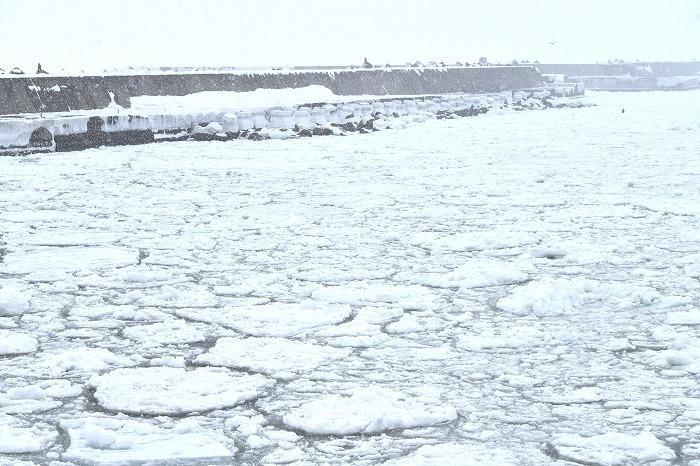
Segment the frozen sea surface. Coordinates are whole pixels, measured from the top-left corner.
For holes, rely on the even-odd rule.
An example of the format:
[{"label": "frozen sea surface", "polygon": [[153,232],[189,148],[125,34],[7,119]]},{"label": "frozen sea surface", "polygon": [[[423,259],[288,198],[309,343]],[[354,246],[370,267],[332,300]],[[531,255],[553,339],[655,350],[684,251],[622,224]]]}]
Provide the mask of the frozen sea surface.
[{"label": "frozen sea surface", "polygon": [[364,135],[256,142],[168,143],[0,159],[0,465],[20,462],[229,464],[243,463],[451,465],[478,464],[700,464],[700,92],[668,93],[590,94],[597,107],[520,112],[438,121]]}]

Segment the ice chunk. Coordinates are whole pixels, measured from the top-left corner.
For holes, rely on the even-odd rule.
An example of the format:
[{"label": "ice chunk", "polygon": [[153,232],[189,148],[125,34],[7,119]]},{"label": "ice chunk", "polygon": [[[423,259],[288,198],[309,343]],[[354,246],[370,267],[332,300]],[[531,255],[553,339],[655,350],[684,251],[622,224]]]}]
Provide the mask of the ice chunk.
[{"label": "ice chunk", "polygon": [[21,333],[9,330],[0,330],[0,355],[18,354],[31,353],[36,351],[38,347],[38,343],[37,339],[31,336]]},{"label": "ice chunk", "polygon": [[515,349],[542,346],[557,342],[549,332],[544,331],[531,323],[526,325],[509,327],[498,329],[497,333],[492,329],[487,329],[475,335],[462,335],[458,337],[457,345],[462,348],[469,350],[477,351],[487,349],[500,348]]},{"label": "ice chunk", "polygon": [[21,292],[17,289],[11,286],[4,286],[0,290],[0,316],[16,316],[21,315],[30,309],[30,303],[25,294]]},{"label": "ice chunk", "polygon": [[220,432],[202,428],[197,423],[190,420],[181,421],[173,426],[158,426],[145,421],[138,421],[120,417],[116,418],[95,417],[62,421],[62,425],[67,431],[70,438],[70,446],[61,458],[68,461],[86,462],[92,464],[123,464],[129,462],[178,461],[176,460],[231,457],[236,450],[229,440]]},{"label": "ice chunk", "polygon": [[448,288],[456,288],[460,287],[471,288],[491,286],[520,282],[528,279],[527,271],[532,268],[528,265],[493,259],[471,259],[454,270],[445,274],[431,274],[421,275],[417,282],[430,286]]},{"label": "ice chunk", "polygon": [[420,398],[381,388],[363,388],[354,390],[350,396],[328,395],[316,400],[308,402],[284,415],[283,422],[290,427],[314,434],[330,434],[341,435],[371,433],[378,433],[386,430],[434,425],[455,420],[457,416],[455,408],[449,405],[439,403],[431,404]]},{"label": "ice chunk", "polygon": [[350,306],[327,304],[308,300],[301,303],[273,303],[255,306],[228,307],[221,309],[184,309],[174,311],[177,315],[195,320],[214,323],[231,327],[253,336],[271,336],[286,337],[305,333],[312,329],[327,325],[340,323],[351,315]]},{"label": "ice chunk", "polygon": [[667,323],[674,325],[700,325],[700,309],[692,309],[694,310],[683,311],[669,312],[667,319]]},{"label": "ice chunk", "polygon": [[40,247],[27,251],[11,253],[4,257],[5,266],[4,271],[11,273],[29,273],[46,264],[51,264],[52,271],[73,272],[92,270],[111,269],[137,263],[138,259],[138,251],[125,248],[106,247]]},{"label": "ice chunk", "polygon": [[566,434],[557,436],[550,442],[557,453],[562,459],[589,464],[611,465],[626,464],[637,464],[641,462],[649,462],[661,460],[674,460],[676,456],[672,449],[666,446],[650,432],[642,432],[637,435],[612,432],[588,437],[584,437],[578,434]]},{"label": "ice chunk", "polygon": [[136,364],[133,360],[125,356],[116,354],[104,348],[76,347],[75,348],[63,350],[57,353],[46,355],[44,359],[38,363],[38,367],[45,373],[52,376],[61,376],[70,371],[87,372],[95,372],[102,371],[117,366],[132,366]]},{"label": "ice chunk", "polygon": [[352,351],[281,338],[257,338],[253,337],[241,339],[227,338],[220,338],[214,347],[207,353],[196,357],[196,363],[247,369],[280,378],[290,378],[301,372],[310,371],[322,365],[348,356]]},{"label": "ice chunk", "polygon": [[441,237],[431,234],[418,234],[413,237],[412,243],[433,249],[453,251],[476,251],[496,249],[512,248],[520,246],[535,244],[540,238],[530,233],[521,231],[514,231],[501,228],[485,231],[473,231],[455,234]]},{"label": "ice chunk", "polygon": [[53,444],[58,436],[55,430],[47,425],[41,423],[30,426],[10,416],[4,416],[0,414],[0,454],[10,454],[33,453],[39,452],[47,449]]},{"label": "ice chunk", "polygon": [[683,336],[678,338],[672,343],[671,348],[660,352],[655,358],[657,365],[662,367],[683,370],[695,374],[700,374],[700,339],[696,338],[688,338]]},{"label": "ice chunk", "polygon": [[207,338],[201,324],[189,323],[180,319],[145,325],[141,325],[124,328],[122,334],[126,337],[132,340],[143,342],[151,346],[155,346],[165,344],[183,344],[203,341]]},{"label": "ice chunk", "polygon": [[109,410],[130,413],[170,415],[226,408],[256,397],[270,384],[269,380],[260,375],[235,374],[228,371],[205,368],[200,368],[189,371],[181,368],[160,367],[118,369],[99,376],[93,376],[87,384],[95,388],[95,397],[99,404]]},{"label": "ice chunk", "polygon": [[418,285],[400,285],[358,282],[354,282],[347,285],[337,286],[330,286],[316,289],[312,294],[312,298],[334,303],[341,303],[355,305],[370,305],[380,303],[388,304],[406,309],[427,309],[434,306],[435,297],[429,289]]},{"label": "ice chunk", "polygon": [[389,466],[432,466],[436,465],[445,466],[470,466],[493,465],[505,466],[523,464],[512,452],[501,448],[493,448],[484,444],[445,443],[447,444],[424,445],[409,455],[388,461],[382,464]]},{"label": "ice chunk", "polygon": [[629,285],[606,285],[594,280],[579,278],[570,279],[545,277],[543,279],[531,282],[513,289],[510,295],[499,300],[496,305],[500,309],[520,315],[533,314],[539,317],[560,315],[570,313],[588,306],[612,305],[625,306],[648,304],[658,300],[660,296],[656,291]]}]

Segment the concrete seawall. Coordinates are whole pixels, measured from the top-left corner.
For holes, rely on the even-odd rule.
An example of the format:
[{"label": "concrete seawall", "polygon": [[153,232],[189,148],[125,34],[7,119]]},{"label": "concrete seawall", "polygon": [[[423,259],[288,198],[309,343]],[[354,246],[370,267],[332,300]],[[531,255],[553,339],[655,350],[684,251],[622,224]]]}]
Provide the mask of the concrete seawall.
[{"label": "concrete seawall", "polygon": [[565,74],[571,76],[617,76],[650,77],[693,76],[700,74],[700,62],[650,62],[645,63],[603,64],[539,64],[535,65],[540,73],[547,74]]},{"label": "concrete seawall", "polygon": [[205,91],[252,91],[259,88],[277,89],[284,88],[298,88],[313,85],[325,86],[338,95],[414,95],[456,93],[479,93],[537,87],[543,83],[536,69],[532,66],[475,68],[468,67],[369,69],[314,71],[277,71],[250,73],[204,73],[85,76],[74,77],[64,76],[12,76],[4,75],[0,77],[0,114],[8,115],[26,113],[53,112],[64,112],[74,110],[91,110],[105,108],[111,101],[110,92],[114,97],[115,102],[124,107],[129,107],[131,96],[148,95],[183,95]]}]

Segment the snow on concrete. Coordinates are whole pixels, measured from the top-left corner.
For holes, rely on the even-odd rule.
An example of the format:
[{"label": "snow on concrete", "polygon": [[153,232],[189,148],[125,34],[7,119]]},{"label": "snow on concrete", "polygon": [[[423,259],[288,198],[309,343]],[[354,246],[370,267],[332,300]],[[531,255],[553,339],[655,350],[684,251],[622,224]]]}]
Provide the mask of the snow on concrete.
[{"label": "snow on concrete", "polygon": [[255,398],[270,384],[269,380],[259,375],[236,374],[214,369],[200,368],[189,371],[181,368],[159,367],[118,369],[89,379],[89,385],[95,388],[95,398],[100,405],[109,410],[128,413],[161,415],[190,413],[231,407],[241,402]]},{"label": "snow on concrete", "polygon": [[220,91],[208,91],[180,96],[136,96],[131,98],[131,110],[142,113],[176,113],[217,112],[229,109],[251,109],[275,107],[288,107],[313,102],[333,102],[348,100],[348,96],[338,96],[326,87],[319,85],[314,85],[305,87],[289,89],[258,89],[248,92]]},{"label": "snow on concrete", "polygon": [[429,404],[418,398],[401,393],[375,387],[354,390],[349,396],[328,395],[306,403],[284,415],[283,422],[290,427],[314,434],[332,434],[337,435],[379,433],[387,430],[428,426],[455,420],[457,416],[455,408],[449,405],[439,404]]},{"label": "snow on concrete", "polygon": [[257,338],[252,337],[243,339],[223,338],[219,339],[214,347],[207,353],[197,357],[196,362],[201,364],[245,369],[284,379],[294,378],[298,373],[311,371],[322,365],[332,363],[349,355],[350,351],[281,338],[269,337]]}]

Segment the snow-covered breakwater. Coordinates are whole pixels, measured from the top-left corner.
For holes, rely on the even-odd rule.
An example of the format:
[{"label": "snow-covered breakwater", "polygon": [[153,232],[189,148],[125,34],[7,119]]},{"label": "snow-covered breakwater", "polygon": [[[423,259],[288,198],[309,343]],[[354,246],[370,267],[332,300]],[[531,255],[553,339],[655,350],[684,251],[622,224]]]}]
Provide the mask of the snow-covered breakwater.
[{"label": "snow-covered breakwater", "polygon": [[132,97],[146,95],[165,96],[178,96],[209,91],[249,92],[258,89],[276,89],[301,88],[315,85],[329,88],[335,95],[419,95],[461,92],[482,93],[533,87],[541,84],[541,78],[533,66],[501,67],[455,67],[410,68],[401,67],[373,69],[289,70],[230,71],[205,73],[129,74],[94,76],[60,76],[50,75],[30,76],[0,75],[0,114],[12,114],[102,109],[111,102],[110,93],[119,105],[128,107]]},{"label": "snow-covered breakwater", "polygon": [[259,90],[250,93],[208,92],[179,97],[143,97],[134,99],[134,107],[127,110],[113,102],[105,109],[88,112],[75,112],[0,118],[0,154],[13,154],[77,150],[104,145],[138,144],[166,140],[286,139],[296,137],[366,132],[404,126],[408,123],[433,118],[450,118],[475,115],[493,110],[515,110],[582,105],[579,101],[566,98],[581,95],[584,91],[577,85],[564,84],[552,87],[484,94],[454,94],[431,96],[337,96],[321,85],[301,89]]}]

